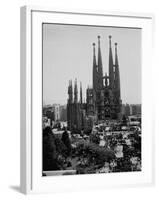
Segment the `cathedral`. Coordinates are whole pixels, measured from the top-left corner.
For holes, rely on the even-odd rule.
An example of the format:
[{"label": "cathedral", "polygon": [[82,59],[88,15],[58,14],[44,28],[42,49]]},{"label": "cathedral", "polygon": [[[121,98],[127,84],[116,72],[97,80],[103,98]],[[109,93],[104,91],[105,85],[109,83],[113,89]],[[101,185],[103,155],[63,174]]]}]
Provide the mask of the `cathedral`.
[{"label": "cathedral", "polygon": [[109,61],[108,65],[109,69],[109,73],[103,74],[102,54],[100,44],[100,36],[98,36],[98,61],[96,58],[96,46],[94,42],[93,45],[93,79],[92,88],[88,87],[86,91],[86,102],[83,102],[82,93],[82,84],[80,84],[80,98],[78,101],[78,93],[77,80],[75,80],[74,87],[74,92],[73,89],[72,81],[69,81],[68,91],[67,112],[67,116],[68,128],[69,130],[76,129],[81,130],[88,127],[92,127],[94,123],[99,123],[103,122],[107,120],[119,120],[121,117],[121,104],[122,104],[120,92],[120,78],[118,58],[117,49],[117,43],[115,43],[115,58],[113,61],[113,57],[111,36],[109,36]]}]

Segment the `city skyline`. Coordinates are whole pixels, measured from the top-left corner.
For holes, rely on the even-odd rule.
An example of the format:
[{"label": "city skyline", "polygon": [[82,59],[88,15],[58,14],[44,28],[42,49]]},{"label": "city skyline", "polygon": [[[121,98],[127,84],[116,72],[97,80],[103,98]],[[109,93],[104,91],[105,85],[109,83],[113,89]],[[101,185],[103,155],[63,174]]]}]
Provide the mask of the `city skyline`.
[{"label": "city skyline", "polygon": [[[116,28],[108,27],[97,27],[68,25],[64,25],[44,24],[43,27],[43,100],[44,104],[67,104],[67,88],[69,80],[72,79],[74,81],[77,77],[78,86],[78,90],[80,82],[82,82],[83,94],[85,99],[85,92],[88,85],[91,87],[92,85],[92,76],[93,56],[92,43],[94,42],[97,44],[97,36],[100,35],[101,37],[101,47],[103,67],[103,73],[108,72],[108,61],[109,43],[108,36],[112,34],[112,39],[113,53],[114,55],[114,43],[117,42],[118,44],[118,51],[119,65],[121,81],[121,98],[123,103],[134,104],[141,104],[141,31],[138,29]],[[97,54],[97,45],[96,46],[96,56]]]},{"label": "city skyline", "polygon": [[[67,102],[66,104],[64,103],[65,104],[61,103],[63,104],[59,103],[50,103],[46,104],[44,101],[43,105],[44,107],[47,106],[52,106],[56,105],[63,106],[67,106]],[[141,105],[141,103],[135,103],[137,104],[133,103],[132,104],[126,103],[122,103],[122,105],[130,105],[128,106],[137,105]]]}]

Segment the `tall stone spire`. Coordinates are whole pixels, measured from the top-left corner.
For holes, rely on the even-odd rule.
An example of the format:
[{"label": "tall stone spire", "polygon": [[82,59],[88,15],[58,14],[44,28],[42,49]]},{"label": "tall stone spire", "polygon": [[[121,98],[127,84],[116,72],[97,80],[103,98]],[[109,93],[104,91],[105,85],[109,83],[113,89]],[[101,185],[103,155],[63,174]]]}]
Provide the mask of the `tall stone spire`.
[{"label": "tall stone spire", "polygon": [[100,41],[100,36],[98,36],[98,69],[99,79],[98,84],[99,82],[99,88],[102,88],[103,86],[103,71],[102,58],[101,54]]},{"label": "tall stone spire", "polygon": [[77,83],[77,79],[75,79],[74,92],[74,103],[78,103],[78,92]]},{"label": "tall stone spire", "polygon": [[73,103],[73,91],[72,84],[72,80],[69,80],[68,92],[69,100],[68,98],[69,103]]},{"label": "tall stone spire", "polygon": [[95,43],[93,43],[93,89],[96,90],[97,90],[97,89],[98,79],[97,81],[98,77],[98,74],[96,60],[95,46]]},{"label": "tall stone spire", "polygon": [[120,80],[119,65],[118,61],[117,48],[117,43],[115,43],[115,90],[116,88],[119,92],[119,96],[120,94]]},{"label": "tall stone spire", "polygon": [[117,48],[117,43],[115,43],[115,66],[119,66],[118,61]]},{"label": "tall stone spire", "polygon": [[110,88],[113,88],[114,81],[114,77],[113,62],[113,57],[112,53],[111,40],[112,36],[110,34],[109,39],[109,82]]},{"label": "tall stone spire", "polygon": [[82,83],[80,81],[80,103],[82,104],[83,103],[82,90]]},{"label": "tall stone spire", "polygon": [[121,102],[122,104],[121,99],[120,84],[120,80],[119,65],[118,60],[117,47],[117,43],[115,43],[115,66],[114,64],[115,68],[115,73],[114,88],[115,103],[116,105],[116,113],[120,114],[121,110]]}]

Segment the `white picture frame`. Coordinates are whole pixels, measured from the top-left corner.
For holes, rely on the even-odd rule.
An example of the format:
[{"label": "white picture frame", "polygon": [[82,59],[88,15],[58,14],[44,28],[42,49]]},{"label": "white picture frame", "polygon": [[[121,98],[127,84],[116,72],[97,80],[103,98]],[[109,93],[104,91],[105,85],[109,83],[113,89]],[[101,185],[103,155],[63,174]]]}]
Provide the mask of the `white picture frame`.
[{"label": "white picture frame", "polygon": [[[110,187],[114,187],[152,185],[154,182],[154,143],[153,104],[152,96],[153,92],[151,71],[153,66],[152,61],[153,22],[154,17],[150,14],[126,13],[102,11],[78,10],[57,10],[55,9],[31,6],[26,6],[21,8],[21,150],[21,192],[26,194],[31,193],[56,192],[94,189],[98,188],[103,189]],[[41,173],[42,171],[42,129],[41,131],[42,123],[42,99],[42,45],[42,32],[41,25],[45,22],[72,24],[83,24],[108,26],[137,27],[142,29],[142,122],[143,126],[142,151],[142,161],[143,165],[141,173],[116,173],[93,175],[46,177],[42,177]]]}]

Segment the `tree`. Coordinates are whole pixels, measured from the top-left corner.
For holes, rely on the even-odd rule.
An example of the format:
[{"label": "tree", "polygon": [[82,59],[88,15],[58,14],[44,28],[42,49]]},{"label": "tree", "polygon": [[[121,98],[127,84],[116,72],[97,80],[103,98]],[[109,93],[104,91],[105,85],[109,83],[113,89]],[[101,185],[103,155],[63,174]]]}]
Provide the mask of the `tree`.
[{"label": "tree", "polygon": [[51,170],[55,170],[59,169],[57,161],[57,155],[55,141],[55,137],[50,127],[46,127],[43,131],[43,169],[44,171]]},{"label": "tree", "polygon": [[[43,171],[57,170],[64,169],[65,169],[65,164],[66,158],[70,152],[71,150],[71,144],[69,139],[66,134],[66,132],[63,136],[63,141],[55,136],[52,131],[50,127],[46,127],[43,131]],[[63,142],[64,140],[65,144]]]},{"label": "tree", "polygon": [[66,146],[67,150],[67,155],[70,155],[72,148],[71,147],[71,143],[68,132],[65,130],[62,135],[62,139],[61,139],[65,146]]},{"label": "tree", "polygon": [[80,158],[82,160],[83,158],[87,160],[84,165],[79,164],[78,168],[79,166],[78,174],[80,170],[81,173],[87,173],[92,172],[90,173],[95,173],[96,169],[104,166],[105,162],[109,162],[114,159],[115,159],[115,153],[111,150],[101,147],[93,143],[80,143],[77,148],[77,154]]},{"label": "tree", "polygon": [[96,144],[99,144],[100,140],[100,139],[98,135],[99,134],[91,134],[90,137],[90,141]]},{"label": "tree", "polygon": [[60,154],[65,157],[67,156],[67,148],[61,139],[57,138],[55,138],[55,142],[56,148],[57,153]]}]

